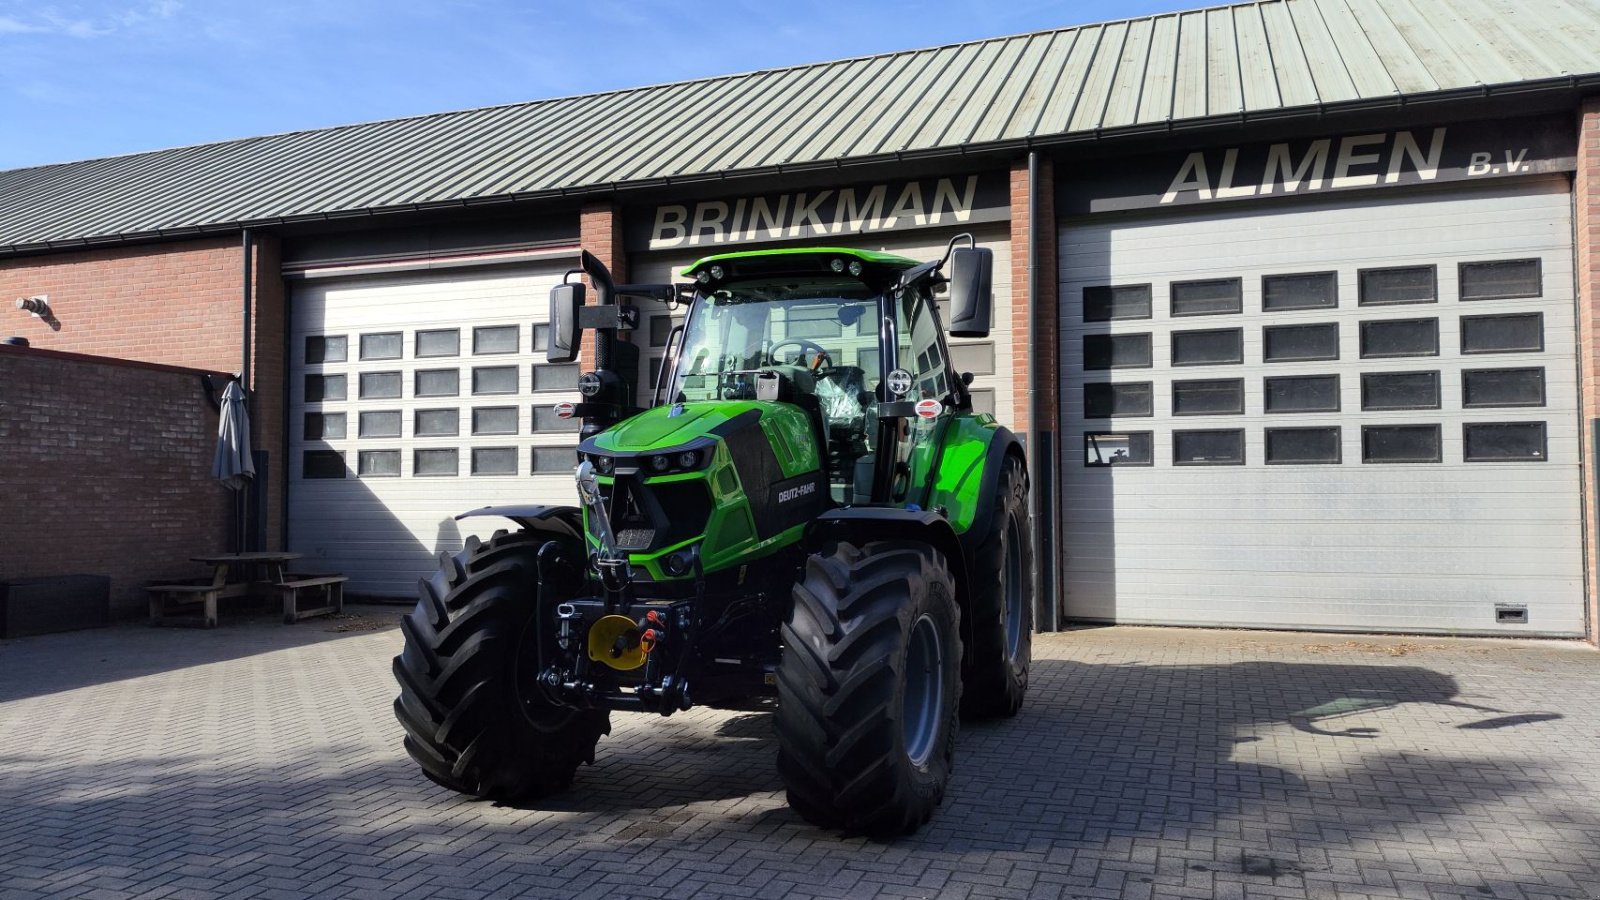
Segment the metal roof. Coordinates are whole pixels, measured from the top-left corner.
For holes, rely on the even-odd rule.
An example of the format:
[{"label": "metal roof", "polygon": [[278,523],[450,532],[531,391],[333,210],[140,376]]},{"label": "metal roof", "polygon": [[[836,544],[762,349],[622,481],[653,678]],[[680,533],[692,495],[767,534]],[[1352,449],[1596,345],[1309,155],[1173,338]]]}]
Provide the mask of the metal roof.
[{"label": "metal roof", "polygon": [[1479,96],[1536,86],[1575,87],[1600,83],[1600,0],[1450,0],[1266,0],[868,57],[594,94],[255,138],[0,172],[0,253],[398,210],[472,204],[981,150],[995,150],[1354,106],[1391,104],[1417,97]]}]

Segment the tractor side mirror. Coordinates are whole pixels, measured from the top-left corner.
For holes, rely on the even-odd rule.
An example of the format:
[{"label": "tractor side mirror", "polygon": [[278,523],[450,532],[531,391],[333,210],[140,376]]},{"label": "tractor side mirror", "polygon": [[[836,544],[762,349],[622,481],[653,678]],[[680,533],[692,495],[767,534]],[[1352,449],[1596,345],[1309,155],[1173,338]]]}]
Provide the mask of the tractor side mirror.
[{"label": "tractor side mirror", "polygon": [[952,248],[948,269],[949,289],[948,298],[951,311],[950,334],[955,337],[987,337],[990,331],[992,307],[992,277],[993,255],[989,248],[969,247]]},{"label": "tractor side mirror", "polygon": [[566,363],[576,359],[581,339],[581,330],[578,313],[585,301],[585,286],[580,282],[558,284],[551,289],[549,319],[550,332],[547,350],[547,361],[551,363]]}]

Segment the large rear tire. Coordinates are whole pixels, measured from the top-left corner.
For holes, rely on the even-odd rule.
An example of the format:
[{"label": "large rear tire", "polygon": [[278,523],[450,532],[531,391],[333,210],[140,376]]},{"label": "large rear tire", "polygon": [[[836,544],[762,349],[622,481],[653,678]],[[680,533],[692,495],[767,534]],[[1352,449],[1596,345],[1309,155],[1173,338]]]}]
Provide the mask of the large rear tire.
[{"label": "large rear tire", "polygon": [[1033,626],[1032,543],[1028,520],[1028,486],[1022,460],[1007,455],[999,474],[995,513],[991,517],[990,530],[973,554],[971,577],[972,593],[967,607],[970,640],[963,661],[963,718],[974,719],[1013,716],[1020,709],[1026,692],[1031,655],[1031,634]]},{"label": "large rear tire", "polygon": [[610,729],[605,711],[576,711],[556,706],[532,689],[537,647],[533,638],[539,589],[537,555],[547,537],[533,533],[498,534],[486,545],[471,536],[460,554],[441,554],[440,570],[421,582],[417,608],[402,620],[405,647],[392,666],[401,689],[393,708],[406,733],[403,746],[430,779],[448,788],[482,799],[514,800],[544,796],[568,787],[579,764],[592,763],[597,739]]},{"label": "large rear tire", "polygon": [[942,799],[951,770],[961,684],[959,676],[961,645],[952,579],[941,554],[919,541],[872,542],[859,548],[843,542],[808,559],[803,580],[794,588],[792,609],[782,632],[784,646],[778,676],[779,767],[791,807],[814,825],[879,836],[911,833],[928,820]]}]

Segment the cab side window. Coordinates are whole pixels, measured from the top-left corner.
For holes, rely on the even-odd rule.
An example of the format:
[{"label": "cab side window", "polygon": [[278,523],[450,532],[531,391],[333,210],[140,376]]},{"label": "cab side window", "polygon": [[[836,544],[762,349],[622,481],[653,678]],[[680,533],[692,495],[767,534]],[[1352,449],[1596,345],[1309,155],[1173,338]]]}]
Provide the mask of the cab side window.
[{"label": "cab side window", "polygon": [[928,299],[924,294],[918,292],[913,296],[904,296],[897,305],[899,338],[899,365],[912,373],[914,386],[912,394],[906,399],[944,399],[951,392],[950,376],[939,340],[939,328]]}]

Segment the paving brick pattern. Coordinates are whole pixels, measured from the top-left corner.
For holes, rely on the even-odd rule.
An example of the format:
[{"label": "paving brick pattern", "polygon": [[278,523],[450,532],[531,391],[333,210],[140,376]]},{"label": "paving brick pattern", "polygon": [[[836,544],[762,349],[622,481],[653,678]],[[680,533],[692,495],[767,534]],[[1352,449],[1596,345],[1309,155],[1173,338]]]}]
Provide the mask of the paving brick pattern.
[{"label": "paving brick pattern", "polygon": [[884,844],[809,828],[783,805],[769,713],[700,710],[668,719],[621,713],[595,767],[582,770],[576,791],[526,809],[466,801],[427,782],[400,752],[388,663],[400,643],[393,609],[366,609],[367,620],[228,624],[212,633],[131,627],[0,643],[0,897],[531,897],[1368,898],[1600,898],[1600,653],[1574,645],[1111,628],[1038,638],[1032,691],[1020,718],[964,729],[951,791],[935,821],[916,836]]}]

